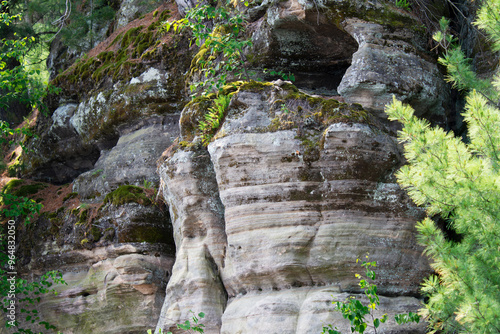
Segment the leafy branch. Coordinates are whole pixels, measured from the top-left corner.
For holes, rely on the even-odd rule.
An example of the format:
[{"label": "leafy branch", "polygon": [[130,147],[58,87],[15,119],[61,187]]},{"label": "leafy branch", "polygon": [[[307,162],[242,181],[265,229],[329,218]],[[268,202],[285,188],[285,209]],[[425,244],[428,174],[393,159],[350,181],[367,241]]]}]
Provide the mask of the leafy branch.
[{"label": "leafy branch", "polygon": [[[163,30],[168,32],[172,29],[176,34],[186,30],[192,35],[191,46],[193,42],[200,48],[191,65],[191,76],[198,75],[199,79],[190,84],[191,93],[202,89],[202,95],[206,95],[212,92],[220,92],[227,83],[229,74],[238,79],[245,78],[248,82],[250,78],[245,63],[244,49],[252,46],[252,41],[244,36],[246,20],[242,12],[236,8],[238,3],[228,2],[215,6],[199,3],[187,12],[185,17],[177,21],[164,22]],[[244,6],[249,6],[248,1],[243,1]]]},{"label": "leafy branch", "polygon": [[[376,261],[369,262],[369,256],[366,254],[366,261],[363,261],[361,265],[365,270],[365,276],[354,274],[359,280],[358,284],[363,291],[368,300],[368,304],[364,305],[360,300],[353,296],[348,297],[345,302],[337,301],[332,302],[337,311],[341,312],[344,318],[350,321],[351,328],[351,333],[358,333],[363,334],[369,326],[376,333],[381,324],[385,323],[389,317],[385,314],[380,318],[374,317],[374,312],[380,304],[380,300],[377,291],[377,286],[367,280],[375,281],[376,277],[376,272],[370,268],[378,266]],[[414,322],[418,323],[420,320],[420,315],[410,312],[406,314],[399,314],[395,315],[395,321],[399,324]],[[331,323],[323,327],[322,334],[342,334]],[[361,259],[356,259],[357,264]],[[369,316],[370,320],[365,319]]]}]

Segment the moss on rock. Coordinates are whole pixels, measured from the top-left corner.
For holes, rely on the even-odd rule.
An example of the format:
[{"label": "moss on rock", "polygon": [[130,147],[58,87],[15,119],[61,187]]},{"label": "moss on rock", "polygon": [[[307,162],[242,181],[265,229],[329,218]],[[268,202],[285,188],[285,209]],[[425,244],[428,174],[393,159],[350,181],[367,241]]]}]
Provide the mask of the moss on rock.
[{"label": "moss on rock", "polygon": [[143,188],[137,186],[129,185],[122,185],[112,192],[106,195],[103,203],[110,203],[116,206],[122,205],[128,203],[137,203],[146,206],[152,204],[151,200],[147,197]]},{"label": "moss on rock", "polygon": [[12,193],[12,191],[16,188],[17,188],[23,184],[24,184],[25,181],[21,179],[12,179],[4,186],[3,191],[3,192],[8,193]]},{"label": "moss on rock", "polygon": [[168,237],[164,228],[154,225],[136,225],[132,228],[124,230],[119,233],[119,242],[136,242],[159,243],[170,243],[170,238]]},{"label": "moss on rock", "polygon": [[48,186],[42,183],[25,184],[25,180],[15,179],[10,181],[9,181],[3,189],[3,192],[11,194],[15,196],[22,197],[27,197],[33,195],[37,193]]},{"label": "moss on rock", "polygon": [[[126,82],[142,73],[148,65],[143,63],[144,59],[149,62],[156,61],[166,61],[162,57],[165,52],[177,52],[175,36],[166,44],[164,37],[160,31],[163,23],[170,16],[171,10],[165,10],[152,18],[152,22],[147,26],[141,25],[133,27],[128,30],[117,35],[111,42],[107,41],[103,51],[96,56],[90,57],[86,54],[65,71],[57,76],[52,83],[62,88],[65,95],[84,95],[107,83],[106,78],[111,78],[115,82],[119,81]],[[171,62],[175,62],[177,56],[173,56]]]},{"label": "moss on rock", "polygon": [[70,193],[63,198],[63,202],[64,202],[70,199],[74,198],[78,196],[78,193],[74,192],[72,192]]}]

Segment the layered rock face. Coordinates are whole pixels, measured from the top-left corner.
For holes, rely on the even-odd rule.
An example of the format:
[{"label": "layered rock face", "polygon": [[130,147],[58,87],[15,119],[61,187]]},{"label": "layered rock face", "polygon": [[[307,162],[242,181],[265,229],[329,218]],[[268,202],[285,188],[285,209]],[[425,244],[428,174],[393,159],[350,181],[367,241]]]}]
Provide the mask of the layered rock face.
[{"label": "layered rock face", "polygon": [[[415,224],[423,214],[396,184],[394,173],[404,162],[392,128],[383,115],[383,107],[393,96],[412,104],[421,115],[438,119],[444,117],[447,89],[414,18],[389,4],[358,1],[312,2],[292,0],[278,3],[266,1],[247,10],[255,49],[248,50],[249,67],[266,77],[271,70],[295,73],[295,85],[284,81],[237,83],[226,91],[232,100],[208,148],[201,145],[199,123],[214,101],[207,97],[189,102],[185,89],[191,70],[191,56],[197,51],[183,37],[157,33],[161,21],[178,17],[176,5],[171,2],[134,21],[139,2],[123,1],[114,33],[84,59],[56,78],[64,93],[50,100],[52,114],[39,119],[35,129],[39,136],[29,141],[34,154],[24,160],[26,177],[56,184],[71,182],[72,195],[58,197],[59,206],[41,216],[29,234],[42,236],[23,254],[25,267],[37,275],[48,269],[60,269],[69,285],[58,287],[59,295],[42,301],[43,315],[65,333],[145,333],[148,328],[179,333],[176,324],[186,322],[194,313],[204,312],[205,333],[319,333],[327,322],[348,333],[349,327],[330,303],[353,296],[363,299],[355,274],[362,270],[354,261],[369,253],[370,259],[378,262],[376,283],[382,299],[378,315],[416,311],[419,307],[418,291],[421,280],[430,274],[430,267],[415,239]],[[399,327],[390,319],[384,333],[424,333],[424,323]],[[180,13],[195,5],[195,1],[179,1]]]},{"label": "layered rock face", "polygon": [[[307,95],[282,82],[271,85],[243,85],[233,97],[223,124],[208,147],[208,153],[198,147],[194,129],[203,112],[191,104],[182,112],[180,144],[170,149],[167,159],[160,164],[159,171],[163,184],[162,190],[177,230],[176,244],[181,263],[175,264],[157,330],[175,330],[175,324],[191,317],[188,309],[207,313],[207,333],[319,333],[325,323],[334,323],[342,332],[351,330],[338,313],[332,312],[331,301],[354,295],[362,299],[355,275],[360,270],[353,260],[368,253],[378,262],[378,285],[381,298],[380,314],[388,312],[390,320],[397,313],[418,310],[420,303],[417,296],[420,280],[431,272],[428,263],[416,241],[414,225],[423,214],[408,199],[395,182],[393,173],[403,162],[391,126],[384,121],[383,109],[395,93],[398,98],[410,103],[421,113],[437,118],[442,117],[447,99],[446,87],[434,62],[425,52],[425,43],[411,28],[412,19],[402,13],[397,28],[381,23],[389,15],[387,7],[359,2],[328,4],[315,14],[314,4],[290,2],[264,5],[250,10],[258,28],[254,36],[263,61],[280,69],[279,65],[296,70],[297,85],[307,92],[341,96],[348,102],[360,103],[362,107],[343,104],[327,98]],[[401,327],[390,321],[385,330],[391,333],[424,333],[424,324]],[[321,48],[326,54],[317,58],[300,56]],[[185,188],[179,187],[187,175],[200,175]],[[339,26],[334,13],[353,15]],[[191,276],[186,273],[188,267],[196,269]],[[191,203],[196,203],[196,209],[187,210]],[[217,230],[218,238],[208,237]],[[193,233],[193,227],[202,232]]]},{"label": "layered rock face", "polygon": [[[208,333],[235,333],[266,332],[279,333],[320,332],[322,325],[335,320],[329,300],[342,300],[348,293],[359,294],[355,273],[359,271],[353,260],[368,253],[379,262],[379,291],[382,295],[407,297],[387,297],[380,311],[392,314],[405,308],[415,310],[420,303],[415,298],[420,280],[430,273],[427,261],[416,244],[414,225],[421,212],[414,207],[394,182],[392,173],[402,162],[394,139],[362,109],[302,94],[288,84],[245,89],[245,85],[234,95],[225,121],[208,150],[178,148],[159,168],[164,185],[162,189],[169,206],[176,233],[177,258],[167,290],[167,295],[158,328],[173,329],[174,324],[190,316],[182,305],[208,314]],[[423,331],[423,327],[415,326],[412,330]],[[185,270],[195,268],[189,275]]]},{"label": "layered rock face", "polygon": [[[395,32],[379,24],[366,22],[358,19],[347,19],[344,23],[345,29],[357,40],[359,47],[353,56],[352,63],[343,78],[338,88],[339,93],[350,103],[359,103],[369,110],[376,112],[384,109],[384,106],[392,102],[393,94],[397,99],[412,105],[416,110],[418,115],[442,115],[449,95],[448,88],[444,83],[441,75],[434,63],[429,61],[427,57],[422,57],[422,44],[415,43],[415,34],[410,30],[401,29]],[[384,117],[384,113],[379,113],[379,117]]]},{"label": "layered rock face", "polygon": [[[44,320],[55,326],[63,333],[89,333],[142,334],[155,327],[164,301],[166,285],[171,275],[175,257],[175,248],[172,225],[168,210],[155,196],[160,180],[156,170],[157,160],[179,134],[179,116],[185,101],[182,74],[190,60],[176,61],[186,50],[182,41],[173,41],[171,36],[157,34],[158,21],[177,14],[173,3],[160,7],[143,18],[126,25],[134,19],[120,20],[120,25],[125,25],[104,41],[99,52],[95,51],[55,79],[63,89],[60,94],[49,99],[50,115],[40,115],[34,128],[38,135],[30,140],[31,153],[22,157],[24,177],[44,182],[48,190],[36,197],[42,197],[45,208],[34,223],[26,227],[19,226],[19,273],[32,279],[50,270],[59,270],[68,285],[57,285],[58,295],[47,295],[37,307]],[[145,46],[141,44],[146,37],[153,41],[153,35],[157,37],[158,43]],[[132,6],[135,2],[126,2],[120,16]],[[139,58],[148,51],[147,57]],[[18,319],[24,319],[20,312]],[[133,41],[123,41],[125,37]],[[168,52],[168,60],[163,59]]]},{"label": "layered rock face", "polygon": [[165,284],[174,260],[173,256],[165,256],[162,249],[149,246],[129,244],[96,248],[92,250],[63,252],[65,264],[59,264],[58,269],[63,272],[67,286],[58,287],[59,294],[55,297],[43,301],[39,306],[46,321],[57,326],[59,330],[65,333],[144,333],[146,328],[154,328],[164,297]]}]

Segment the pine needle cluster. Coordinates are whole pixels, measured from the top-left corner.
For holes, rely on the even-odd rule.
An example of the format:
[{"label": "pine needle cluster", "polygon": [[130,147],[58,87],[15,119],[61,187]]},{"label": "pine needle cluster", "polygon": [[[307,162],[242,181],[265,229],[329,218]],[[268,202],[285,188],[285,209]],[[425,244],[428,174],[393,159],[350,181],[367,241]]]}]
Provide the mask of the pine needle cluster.
[{"label": "pine needle cluster", "polygon": [[[421,313],[429,323],[430,333],[500,333],[500,111],[499,107],[500,87],[500,75],[488,81],[478,79],[458,46],[452,46],[452,38],[446,35],[447,22],[442,22],[442,31],[434,38],[447,48],[440,62],[448,68],[449,78],[458,88],[468,90],[464,115],[468,130],[466,139],[460,138],[438,127],[431,127],[430,122],[414,117],[412,108],[396,100],[385,109],[390,119],[399,121],[404,125],[398,136],[400,141],[404,143],[407,165],[397,173],[398,181],[416,203],[426,208],[429,217],[418,223],[419,241],[425,248],[425,252],[433,261],[432,265],[438,275],[426,279],[421,290],[428,298]],[[475,25],[485,29],[491,38],[493,47],[500,49],[500,0],[488,0],[483,3]],[[460,236],[451,241],[431,218],[437,214],[449,222],[449,227]]]}]

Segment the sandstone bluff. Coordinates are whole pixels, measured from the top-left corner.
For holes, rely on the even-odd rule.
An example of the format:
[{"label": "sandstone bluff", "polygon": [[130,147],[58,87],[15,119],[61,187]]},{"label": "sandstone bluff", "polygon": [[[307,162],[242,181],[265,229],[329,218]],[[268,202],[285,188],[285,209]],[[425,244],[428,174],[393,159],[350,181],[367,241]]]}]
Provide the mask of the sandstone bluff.
[{"label": "sandstone bluff", "polygon": [[[137,0],[123,0],[115,21],[84,56],[55,42],[51,51],[52,80],[63,92],[49,98],[49,115],[39,115],[34,129],[38,135],[27,142],[33,153],[22,157],[23,169],[18,176],[51,186],[52,202],[30,227],[23,227],[22,264],[26,275],[38,275],[52,268],[61,271],[68,285],[56,287],[60,294],[43,299],[38,310],[64,334],[145,334],[148,329],[176,331],[175,325],[191,317],[188,311],[205,312],[206,333],[320,333],[323,324],[334,323],[344,332],[350,329],[330,303],[360,293],[354,274],[360,270],[354,260],[367,254],[379,263],[377,283],[381,297],[380,314],[413,311],[419,309],[419,283],[432,272],[416,241],[414,224],[424,215],[398,186],[393,173],[404,163],[396,137],[397,125],[388,123],[382,111],[393,95],[413,106],[419,115],[443,123],[449,113],[450,90],[438,68],[435,55],[429,51],[428,37],[417,18],[386,1],[350,0],[296,0],[259,2],[248,9],[249,24],[247,32],[253,41],[253,49],[246,50],[249,68],[263,76],[263,82],[240,82],[234,86],[226,117],[208,147],[201,146],[198,125],[207,107],[207,99],[190,100],[188,88],[196,46],[190,46],[186,36],[158,32],[162,21],[178,18],[195,4],[191,1],[157,2],[154,11],[145,11]],[[384,333],[425,333],[425,323],[399,327],[390,319]],[[265,76],[263,69],[292,72],[297,79],[293,83]]]}]

